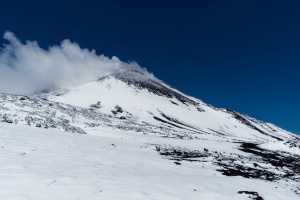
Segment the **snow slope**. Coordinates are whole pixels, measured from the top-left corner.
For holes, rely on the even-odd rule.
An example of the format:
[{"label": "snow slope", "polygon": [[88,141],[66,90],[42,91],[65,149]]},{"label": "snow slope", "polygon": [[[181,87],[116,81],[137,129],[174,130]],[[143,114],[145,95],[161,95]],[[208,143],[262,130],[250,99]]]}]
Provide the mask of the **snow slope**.
[{"label": "snow slope", "polygon": [[[152,144],[166,144],[174,146],[187,146],[193,149],[211,148],[217,145],[217,142],[201,141],[190,141],[137,134],[128,132],[105,130],[87,130],[88,135],[65,133],[58,131],[39,129],[29,126],[0,123],[0,148],[1,153],[0,162],[1,166],[0,177],[0,198],[6,200],[49,199],[62,199],[66,200],[81,199],[85,200],[90,199],[164,199],[172,200],[186,199],[249,199],[247,194],[238,194],[238,191],[257,191],[264,199],[298,199],[300,198],[285,185],[280,186],[275,182],[269,182],[253,179],[246,179],[239,177],[225,177],[215,170],[216,166],[209,162],[187,162],[177,165],[172,161],[160,157]],[[222,150],[232,152],[235,145],[231,143],[224,143]]]},{"label": "snow slope", "polygon": [[61,89],[47,91],[34,96],[24,96],[5,94],[0,94],[0,166],[0,199],[62,199],[66,200],[70,199],[167,199],[242,199],[271,200],[300,199],[300,137],[271,124],[238,113],[231,110],[214,107],[198,99],[188,96],[154,77],[132,70],[103,78],[99,80],[68,91]]}]

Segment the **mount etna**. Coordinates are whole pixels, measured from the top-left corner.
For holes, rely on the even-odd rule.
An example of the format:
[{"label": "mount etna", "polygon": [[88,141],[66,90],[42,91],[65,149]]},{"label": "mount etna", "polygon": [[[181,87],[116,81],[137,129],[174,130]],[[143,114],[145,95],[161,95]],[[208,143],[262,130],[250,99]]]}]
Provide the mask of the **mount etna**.
[{"label": "mount etna", "polygon": [[0,199],[154,199],[246,199],[267,200],[300,199],[300,137],[277,126],[239,113],[229,109],[215,107],[200,100],[187,95],[149,74],[139,70],[127,69],[71,89],[51,87],[30,95],[0,94],[0,165]]}]

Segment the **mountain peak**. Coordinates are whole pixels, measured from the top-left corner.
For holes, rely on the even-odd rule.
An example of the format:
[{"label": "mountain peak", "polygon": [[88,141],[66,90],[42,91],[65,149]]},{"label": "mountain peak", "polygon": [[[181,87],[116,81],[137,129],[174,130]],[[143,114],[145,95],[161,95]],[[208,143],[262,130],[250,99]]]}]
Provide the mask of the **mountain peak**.
[{"label": "mountain peak", "polygon": [[129,81],[147,82],[155,81],[158,82],[163,82],[158,79],[152,74],[149,74],[151,73],[145,71],[143,72],[137,70],[131,69],[127,70],[122,70],[124,71],[111,75],[113,76],[120,80]]}]

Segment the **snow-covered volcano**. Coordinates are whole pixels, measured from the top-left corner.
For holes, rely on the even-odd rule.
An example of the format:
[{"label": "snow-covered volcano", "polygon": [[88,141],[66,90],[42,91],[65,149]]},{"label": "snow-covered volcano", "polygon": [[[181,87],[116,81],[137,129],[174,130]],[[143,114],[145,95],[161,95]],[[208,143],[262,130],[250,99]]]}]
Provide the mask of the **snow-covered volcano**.
[{"label": "snow-covered volcano", "polygon": [[[214,107],[202,101],[184,94],[161,81],[153,77],[145,75],[137,71],[130,70],[123,73],[110,76],[103,78],[96,82],[91,83],[59,95],[49,96],[50,100],[85,108],[96,108],[100,112],[105,114],[127,118],[135,118],[139,123],[146,122],[153,125],[167,127],[189,133],[189,136],[198,135],[214,135],[223,138],[230,139],[228,138],[245,139],[263,141],[277,141],[289,139],[294,137],[294,135],[272,124],[261,121],[238,113],[231,110]],[[117,112],[116,106],[122,108],[125,112]]]},{"label": "snow-covered volcano", "polygon": [[[0,189],[0,197],[22,199],[190,199],[300,199],[300,137],[269,123],[249,117],[228,109],[218,108],[183,93],[170,86],[151,75],[132,70],[128,70],[124,72],[105,77],[72,90],[48,90],[33,96],[24,96],[0,94],[0,121],[10,124],[0,123],[2,154],[0,162],[6,167],[0,174]],[[22,189],[14,189],[19,181],[26,186]],[[75,133],[70,134],[62,131]]]}]

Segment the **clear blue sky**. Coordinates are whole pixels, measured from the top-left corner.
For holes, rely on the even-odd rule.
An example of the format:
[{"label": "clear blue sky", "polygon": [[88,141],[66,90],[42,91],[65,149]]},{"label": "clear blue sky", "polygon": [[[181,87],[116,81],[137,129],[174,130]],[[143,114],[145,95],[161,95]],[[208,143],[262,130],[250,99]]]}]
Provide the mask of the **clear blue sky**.
[{"label": "clear blue sky", "polygon": [[[137,1],[93,0],[77,0],[19,1],[12,0],[0,2],[0,33],[10,30],[23,40],[37,40],[41,47],[46,48],[50,45],[59,44],[62,40],[67,38],[78,43],[84,48],[93,49],[108,56],[115,55],[124,61],[136,61],[143,67],[154,73],[157,77],[190,95],[201,99],[215,106],[229,108],[244,114],[273,123],[292,132],[300,134],[300,1],[281,0],[209,1],[171,1],[141,0]],[[1,38],[1,43],[6,42]]]}]

